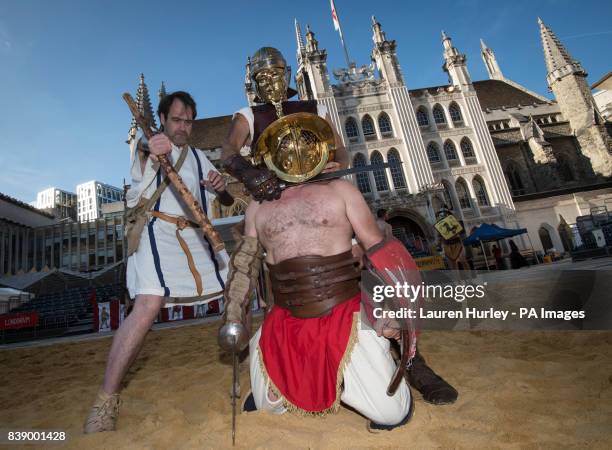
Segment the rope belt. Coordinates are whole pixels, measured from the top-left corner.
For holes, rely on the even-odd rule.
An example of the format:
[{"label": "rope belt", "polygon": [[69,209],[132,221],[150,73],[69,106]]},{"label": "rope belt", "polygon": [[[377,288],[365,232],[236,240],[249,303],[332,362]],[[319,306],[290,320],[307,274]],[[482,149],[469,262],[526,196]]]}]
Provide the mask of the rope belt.
[{"label": "rope belt", "polygon": [[200,227],[197,223],[181,216],[171,216],[158,211],[151,211],[150,214],[158,219],[175,224],[177,228],[175,233],[178,241],[187,258],[189,268],[195,282],[197,290],[199,296],[201,296],[203,289],[201,276],[196,268],[192,255],[185,241],[180,234],[179,232],[188,227],[195,228]]}]

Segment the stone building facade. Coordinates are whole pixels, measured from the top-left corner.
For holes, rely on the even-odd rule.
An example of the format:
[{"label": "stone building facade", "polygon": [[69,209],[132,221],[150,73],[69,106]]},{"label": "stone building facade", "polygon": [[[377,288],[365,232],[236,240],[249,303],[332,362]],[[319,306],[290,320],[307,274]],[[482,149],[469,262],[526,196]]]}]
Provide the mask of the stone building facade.
[{"label": "stone building facade", "polygon": [[[493,51],[481,41],[482,56],[489,75],[489,80],[472,81],[465,58],[446,33],[442,32],[443,68],[450,82],[442,86],[410,89],[407,85],[397,56],[397,42],[387,38],[380,23],[372,18],[372,65],[334,70],[332,83],[327,64],[327,51],[321,47],[308,27],[304,36],[296,20],[297,61],[296,84],[300,99],[313,99],[325,105],[349,152],[352,166],[384,162],[402,161],[401,169],[387,169],[356,175],[352,178],[374,210],[388,208],[395,234],[409,244],[417,239],[434,240],[435,212],[444,204],[449,205],[468,230],[484,222],[511,228],[527,227],[535,249],[546,250],[549,241],[560,244],[559,226],[571,226],[577,216],[588,213],[590,207],[608,205],[612,200],[609,183],[612,169],[610,125],[600,114],[586,81],[586,73],[543,22],[539,21],[541,39],[548,71],[547,80],[556,99],[552,100],[534,92],[505,77]],[[223,139],[229,130],[231,115],[196,120],[191,138],[193,146],[206,152],[213,162],[218,160]],[[241,187],[228,178],[229,188],[238,200],[231,208],[217,206],[211,217],[222,217],[242,213],[249,201]],[[136,99],[145,115],[153,115],[142,77]],[[245,87],[247,99],[251,105],[255,97],[247,68]],[[542,227],[554,233],[544,244],[540,238]],[[520,238],[517,243],[524,248],[529,245],[527,239]],[[568,209],[568,195],[574,199],[574,207]]]},{"label": "stone building facade", "polygon": [[410,242],[419,236],[431,241],[435,238],[432,227],[436,213],[444,203],[450,206],[468,229],[485,222],[513,228],[518,227],[512,199],[472,81],[467,68],[465,55],[460,53],[447,35],[443,32],[444,68],[449,77],[450,85],[410,90],[406,84],[396,53],[397,43],[387,38],[379,22],[373,17],[372,29],[373,35],[372,65],[334,71],[335,84],[331,83],[326,64],[326,51],[320,48],[313,32],[308,29],[304,43],[297,22],[298,64],[296,82],[301,98],[315,99],[327,106],[333,121],[340,132],[349,151],[353,166],[384,162],[402,161],[401,169],[385,169],[355,176],[355,182],[374,210],[384,208],[389,209],[394,232],[400,239]]}]

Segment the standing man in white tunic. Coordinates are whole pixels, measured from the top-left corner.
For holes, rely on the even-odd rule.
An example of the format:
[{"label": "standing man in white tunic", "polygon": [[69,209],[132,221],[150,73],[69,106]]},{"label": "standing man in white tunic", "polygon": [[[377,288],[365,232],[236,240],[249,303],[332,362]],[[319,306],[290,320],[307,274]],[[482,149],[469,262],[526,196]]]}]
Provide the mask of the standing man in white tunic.
[{"label": "standing man in white tunic", "polygon": [[[127,285],[131,297],[136,299],[134,308],[115,334],[108,359],[103,383],[84,426],[85,433],[115,430],[119,406],[119,393],[124,376],[141,349],[146,335],[162,307],[170,297],[203,297],[210,301],[222,296],[227,275],[228,256],[225,250],[215,253],[201,230],[193,226],[194,221],[189,210],[173,185],[169,185],[151,208],[136,251],[127,260]],[[232,205],[233,199],[227,191],[222,177],[203,153],[187,146],[196,112],[196,104],[188,93],[179,91],[166,96],[161,100],[157,111],[164,132],[156,135],[147,143],[137,137],[132,154],[132,185],[126,196],[128,207],[134,207],[142,198],[150,199],[162,182],[164,175],[159,168],[158,155],[167,155],[174,167],[183,155],[184,160],[178,172],[195,199],[199,201],[205,213],[210,210],[214,195],[218,196],[221,204]]]}]

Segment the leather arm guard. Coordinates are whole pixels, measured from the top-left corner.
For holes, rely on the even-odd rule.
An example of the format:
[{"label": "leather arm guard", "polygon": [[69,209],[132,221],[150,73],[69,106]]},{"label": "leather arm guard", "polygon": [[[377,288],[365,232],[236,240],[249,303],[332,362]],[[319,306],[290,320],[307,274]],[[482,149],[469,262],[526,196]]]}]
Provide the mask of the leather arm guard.
[{"label": "leather arm guard", "polygon": [[265,200],[269,201],[280,198],[282,192],[280,186],[280,182],[276,174],[265,168],[256,167],[249,163],[244,157],[239,154],[234,154],[224,162],[224,167],[226,171],[241,182],[257,202],[261,202]]},{"label": "leather arm guard", "polygon": [[[394,286],[407,284],[416,285],[421,284],[422,280],[414,260],[404,245],[395,238],[383,239],[383,240],[368,249],[366,253],[365,266],[377,285]],[[408,366],[416,353],[417,333],[417,319],[406,318],[400,321],[401,329],[401,361],[387,388],[387,395],[393,395],[403,378],[404,371]],[[388,307],[398,311],[402,308],[417,309],[419,298],[414,301],[401,297],[392,297],[384,299]],[[374,323],[373,308],[373,303],[370,301],[364,305],[367,314]]]},{"label": "leather arm guard", "polygon": [[249,334],[246,323],[246,317],[249,306],[249,302],[254,285],[257,281],[261,269],[263,256],[263,249],[256,237],[242,236],[230,259],[228,276],[224,293],[225,307],[223,317],[223,326],[219,329],[218,342],[223,349],[240,351],[248,344]]}]

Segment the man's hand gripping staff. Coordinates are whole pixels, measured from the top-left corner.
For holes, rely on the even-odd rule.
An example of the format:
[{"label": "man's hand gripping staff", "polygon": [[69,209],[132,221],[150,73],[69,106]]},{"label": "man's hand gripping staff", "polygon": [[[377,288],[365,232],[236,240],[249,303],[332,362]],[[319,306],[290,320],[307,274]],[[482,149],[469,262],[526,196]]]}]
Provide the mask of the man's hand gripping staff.
[{"label": "man's hand gripping staff", "polygon": [[[213,227],[208,218],[197,201],[188,189],[181,178],[175,170],[166,155],[158,155],[159,162],[166,175],[175,187],[190,210],[206,236],[209,240],[215,252],[220,251],[224,249],[224,244],[218,233]],[[140,113],[136,104],[132,97],[129,93],[124,93],[123,97],[138,124],[141,128],[147,139],[151,139],[154,134],[149,125]]]}]

